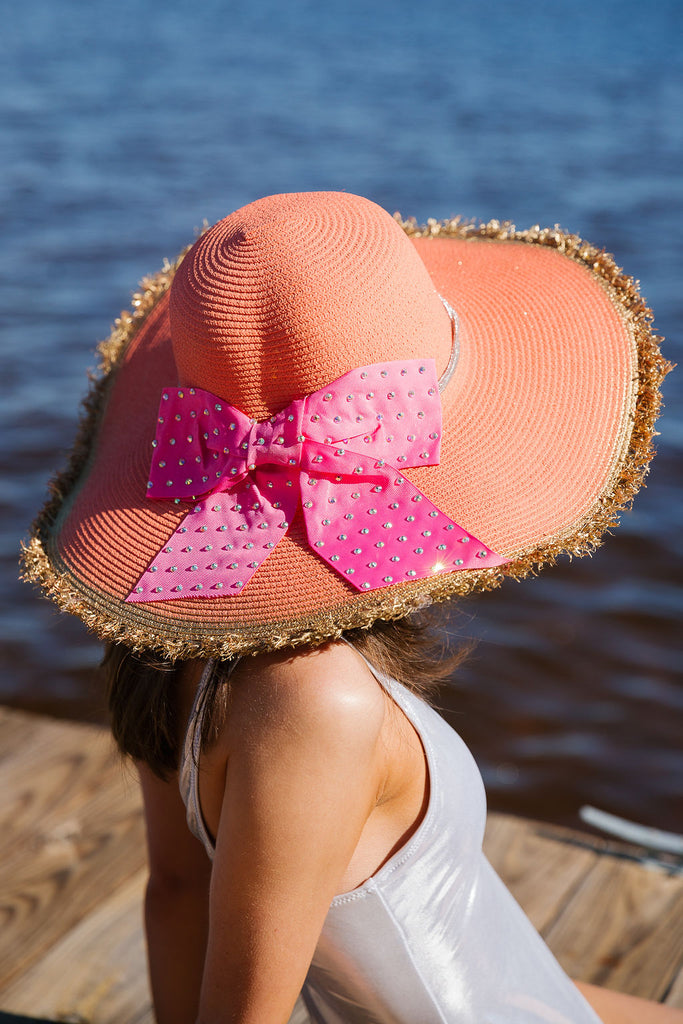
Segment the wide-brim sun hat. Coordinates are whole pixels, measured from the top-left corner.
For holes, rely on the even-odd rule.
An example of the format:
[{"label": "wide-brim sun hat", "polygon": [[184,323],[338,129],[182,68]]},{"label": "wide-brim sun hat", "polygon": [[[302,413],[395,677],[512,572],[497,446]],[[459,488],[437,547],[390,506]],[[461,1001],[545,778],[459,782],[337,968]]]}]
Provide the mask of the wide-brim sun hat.
[{"label": "wide-brim sun hat", "polygon": [[589,554],[629,503],[647,471],[666,364],[639,289],[608,254],[557,228],[519,231],[507,223],[402,222],[366,199],[342,192],[270,196],[238,210],[201,235],[187,253],[144,282],[100,349],[101,360],[68,465],[52,482],[51,496],[35,523],[23,553],[24,575],[103,638],[176,658],[229,656],[337,638],[343,631],[406,615],[430,602],[496,587],[506,575],[523,577],[563,554]]}]

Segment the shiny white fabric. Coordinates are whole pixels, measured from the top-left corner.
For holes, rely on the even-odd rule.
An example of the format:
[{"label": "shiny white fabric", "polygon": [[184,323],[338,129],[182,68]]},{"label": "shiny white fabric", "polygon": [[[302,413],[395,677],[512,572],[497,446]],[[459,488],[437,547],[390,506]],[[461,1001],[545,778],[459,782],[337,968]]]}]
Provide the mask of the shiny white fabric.
[{"label": "shiny white fabric", "polygon": [[[332,901],[301,996],[314,1024],[600,1024],[599,1019],[573,985],[481,852],[486,813],[483,783],[470,752],[460,738],[431,707],[395,681],[380,676],[369,667],[415,728],[424,747],[430,783],[428,809],[414,836],[369,881]],[[179,782],[191,829],[212,856],[213,845],[202,818],[198,795],[199,726],[194,712],[187,738]]]}]

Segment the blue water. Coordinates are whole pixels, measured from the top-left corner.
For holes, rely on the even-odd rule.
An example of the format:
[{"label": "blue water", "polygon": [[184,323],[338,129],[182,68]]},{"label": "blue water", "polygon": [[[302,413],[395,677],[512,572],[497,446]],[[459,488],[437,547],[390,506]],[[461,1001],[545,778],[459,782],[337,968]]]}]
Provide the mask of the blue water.
[{"label": "blue water", "polygon": [[[0,699],[66,714],[96,715],[100,700],[91,679],[99,648],[76,620],[64,619],[16,579],[16,543],[43,497],[45,481],[69,445],[92,351],[140,277],[183,248],[205,218],[211,222],[262,194],[332,188],[357,192],[405,215],[511,219],[521,226],[558,223],[609,249],[642,284],[672,359],[680,359],[683,184],[683,8],[677,0],[656,3],[529,0],[311,3],[204,1],[197,9],[148,1],[27,0],[4,19],[0,43],[0,423],[2,427]],[[675,808],[683,777],[680,678],[681,459],[683,431],[680,374],[669,377],[657,459],[648,486],[618,532],[593,559],[559,566],[535,582],[511,585],[470,603],[454,630],[482,638],[476,653],[442,701],[483,768],[492,806],[573,822],[578,805],[587,801],[660,827],[683,828]]]}]

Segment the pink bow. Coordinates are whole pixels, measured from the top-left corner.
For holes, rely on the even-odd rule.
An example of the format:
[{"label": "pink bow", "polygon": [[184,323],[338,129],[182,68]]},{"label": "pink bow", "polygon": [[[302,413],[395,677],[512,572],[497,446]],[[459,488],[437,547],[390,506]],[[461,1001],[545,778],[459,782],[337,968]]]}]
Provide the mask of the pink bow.
[{"label": "pink bow", "polygon": [[294,402],[267,421],[257,422],[211,393],[195,388],[166,388],[162,394],[147,497],[195,503],[128,596],[128,602],[235,595],[246,585],[288,529],[300,504],[310,547],[357,590],[371,590],[448,571],[499,565],[506,561],[447,517],[401,473],[407,467],[439,464],[441,409],[434,360],[378,363],[350,371],[326,387]]}]

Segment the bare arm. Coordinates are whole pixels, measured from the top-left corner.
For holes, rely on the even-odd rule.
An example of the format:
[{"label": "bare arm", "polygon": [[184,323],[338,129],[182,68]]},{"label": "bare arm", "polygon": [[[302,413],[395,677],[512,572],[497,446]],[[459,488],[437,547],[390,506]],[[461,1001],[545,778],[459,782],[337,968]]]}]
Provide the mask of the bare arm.
[{"label": "bare arm", "polygon": [[185,822],[185,809],[179,794],[177,775],[164,783],[144,765],[138,765],[144,799],[150,872],[145,901],[145,917],[150,978],[157,1024],[189,1024],[196,1019],[208,928],[208,900],[211,864],[202,846],[190,833]]},{"label": "bare arm", "polygon": [[683,1024],[683,1011],[671,1007],[590,984],[577,982],[577,986],[604,1024]]},{"label": "bare arm", "polygon": [[384,757],[378,740],[385,710],[383,695],[372,678],[348,679],[348,658],[328,652],[272,661],[244,682],[242,697],[237,691],[231,706],[228,767],[211,886],[209,935],[198,1024],[286,1024],[310,963],[331,900],[335,894],[382,785]]}]

